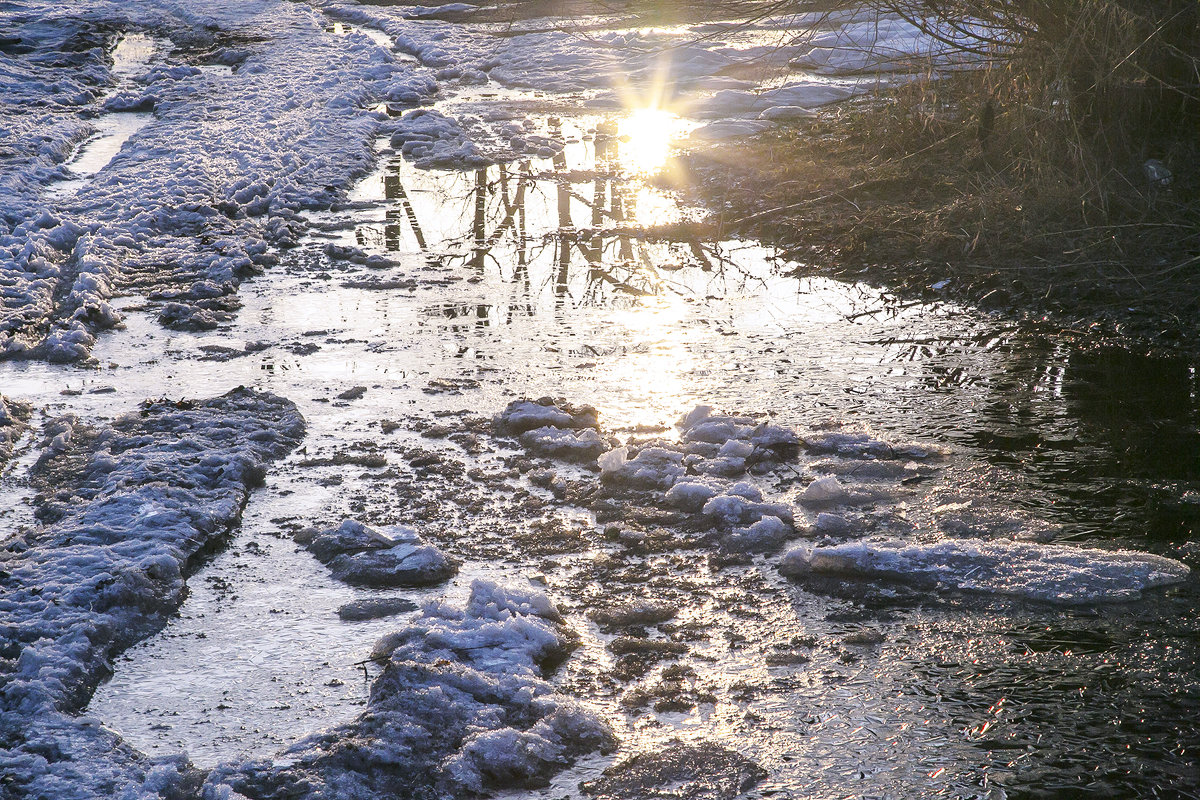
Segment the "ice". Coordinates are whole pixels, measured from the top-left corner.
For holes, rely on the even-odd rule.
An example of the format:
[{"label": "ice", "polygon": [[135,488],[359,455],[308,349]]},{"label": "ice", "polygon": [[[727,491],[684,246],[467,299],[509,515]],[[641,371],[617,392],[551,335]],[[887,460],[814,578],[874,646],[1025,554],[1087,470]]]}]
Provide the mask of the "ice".
[{"label": "ice", "polygon": [[795,535],[795,530],[791,524],[776,516],[765,515],[748,527],[738,527],[722,538],[721,543],[723,549],[741,552],[774,552],[788,539]]},{"label": "ice", "polygon": [[821,454],[833,454],[849,458],[868,458],[914,460],[938,459],[946,456],[947,452],[945,448],[935,445],[912,442],[891,442],[877,438],[863,431],[845,431],[836,429],[815,432],[804,437],[804,446],[809,452]]},{"label": "ice", "polygon": [[615,746],[612,732],[594,713],[557,693],[541,674],[564,657],[575,641],[553,604],[542,594],[476,580],[465,608],[431,603],[415,626],[382,639],[374,651],[384,670],[374,681],[367,710],[357,720],[300,741],[275,760],[220,766],[209,776],[208,791],[228,787],[246,794],[355,800],[386,796],[470,797],[500,789],[536,786],[583,754]]},{"label": "ice", "polygon": [[1191,573],[1186,565],[1165,557],[1123,550],[1111,551],[1056,545],[970,539],[921,544],[894,540],[864,541],[812,548],[799,548],[788,553],[780,564],[781,573],[798,578],[811,574],[880,579],[974,592],[1013,596],[1066,605],[1133,600],[1144,590],[1183,582]]},{"label": "ice", "polygon": [[446,580],[456,572],[457,564],[423,540],[414,529],[403,526],[393,526],[377,529],[355,520],[346,520],[337,528],[319,532],[302,532],[295,538],[328,567],[336,578],[350,583],[370,586],[409,587],[432,585]]},{"label": "ice", "polygon": [[721,493],[722,488],[719,481],[688,478],[680,481],[670,488],[665,494],[665,498],[668,503],[674,506],[693,513],[699,513],[707,501]]},{"label": "ice", "polygon": [[419,109],[406,113],[395,125],[390,144],[422,168],[465,169],[483,167],[495,163],[495,159],[485,154],[456,121],[435,110]]},{"label": "ice", "polygon": [[777,517],[791,524],[793,517],[791,508],[785,504],[757,501],[732,493],[715,495],[703,505],[702,513],[720,524],[729,525],[744,525],[756,522],[767,516]]},{"label": "ice", "polygon": [[[267,245],[292,241],[298,210],[327,207],[373,162],[372,144],[380,122],[364,101],[394,86],[402,69],[392,55],[364,37],[331,37],[311,9],[266,0],[229,5],[208,0],[186,5],[154,2],[131,4],[92,0],[79,7],[80,20],[55,14],[21,27],[38,54],[18,60],[0,99],[0,115],[19,146],[6,152],[0,185],[0,303],[0,356],[87,361],[97,332],[120,321],[107,305],[115,287],[131,285],[176,304],[169,321],[203,318],[202,328],[227,320],[228,302],[189,291],[202,282],[220,285],[228,296],[244,278],[274,263]],[[112,68],[105,61],[106,30],[81,20],[102,17],[115,27],[144,28],[188,43],[180,52],[214,46],[225,31],[258,30],[263,32],[239,54],[237,71],[218,81],[176,52],[158,53],[143,72],[124,57]],[[52,179],[72,176],[64,164],[78,145],[98,128],[88,119],[108,100],[122,108],[154,102],[154,119],[122,113],[103,114],[99,127],[116,125],[121,136],[104,138],[110,153],[125,138],[119,153],[96,155],[99,172],[62,197],[44,191]],[[101,92],[127,72],[140,89],[107,99]],[[90,46],[60,52],[60,41],[88,37]]]},{"label": "ice", "polygon": [[10,788],[27,797],[55,797],[69,785],[72,797],[111,797],[113,786],[125,786],[136,796],[150,766],[89,718],[73,716],[88,700],[116,653],[157,630],[184,599],[184,574],[198,554],[237,524],[250,489],[262,481],[266,465],[299,444],[305,423],[292,403],[273,395],[240,389],[209,401],[151,402],[102,429],[90,429],[67,417],[47,427],[48,445],[34,470],[35,479],[54,489],[37,513],[43,525],[6,542],[0,553],[0,620],[0,652],[5,653],[5,670],[0,676],[0,761]]},{"label": "ice", "polygon": [[518,435],[536,428],[550,427],[575,429],[593,427],[597,426],[597,411],[589,406],[576,407],[562,401],[561,408],[552,398],[542,398],[537,401],[521,400],[513,401],[499,414],[493,420],[493,426],[497,431],[507,435]]},{"label": "ice", "polygon": [[806,505],[830,505],[844,502],[849,496],[844,486],[833,475],[827,475],[816,479],[807,486],[799,497],[799,502]]},{"label": "ice", "polygon": [[615,469],[608,470],[602,475],[606,482],[644,491],[669,489],[685,474],[684,455],[680,452],[663,447],[652,446],[641,449],[632,457]]},{"label": "ice", "polygon": [[588,462],[594,461],[609,450],[610,445],[592,428],[577,431],[552,427],[543,427],[527,431],[520,436],[520,442],[528,450],[535,455],[569,461]]},{"label": "ice", "polygon": [[0,470],[12,455],[16,443],[27,427],[27,423],[32,409],[26,404],[7,398],[0,394]]}]

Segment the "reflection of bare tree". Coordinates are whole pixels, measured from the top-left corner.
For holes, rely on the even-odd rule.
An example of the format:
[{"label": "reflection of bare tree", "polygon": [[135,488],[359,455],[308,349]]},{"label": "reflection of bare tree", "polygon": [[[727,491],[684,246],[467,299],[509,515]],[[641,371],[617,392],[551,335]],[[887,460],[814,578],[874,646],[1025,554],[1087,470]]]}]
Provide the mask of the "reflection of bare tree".
[{"label": "reflection of bare tree", "polygon": [[[357,230],[360,244],[380,247],[393,252],[402,250],[410,228],[419,249],[444,265],[462,264],[474,280],[487,280],[489,274],[512,286],[512,298],[503,311],[496,307],[455,314],[498,321],[535,312],[537,293],[548,290],[556,306],[635,302],[637,298],[671,292],[681,294],[721,294],[744,289],[747,281],[763,279],[746,271],[718,245],[703,240],[685,224],[667,230],[639,226],[636,209],[643,189],[639,179],[623,171],[616,121],[601,121],[593,133],[594,159],[591,164],[571,164],[566,149],[560,149],[547,163],[528,160],[461,173],[418,173],[421,177],[405,178],[404,163],[400,158],[389,164],[383,177],[383,193],[386,201],[384,225]],[[445,220],[461,220],[461,228],[430,243],[409,194],[413,180],[425,184],[428,175],[439,186],[437,215],[443,228]],[[690,268],[703,274],[706,286],[689,288],[676,279],[676,270]],[[548,118],[550,137],[566,142],[568,136],[561,120]],[[535,266],[545,265],[540,277]]]}]

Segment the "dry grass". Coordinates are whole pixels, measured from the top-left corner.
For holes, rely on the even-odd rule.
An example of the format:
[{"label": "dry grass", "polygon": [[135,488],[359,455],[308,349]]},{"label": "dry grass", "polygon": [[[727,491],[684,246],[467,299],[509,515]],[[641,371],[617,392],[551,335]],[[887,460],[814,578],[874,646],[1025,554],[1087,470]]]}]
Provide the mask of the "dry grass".
[{"label": "dry grass", "polygon": [[[1168,10],[1189,14],[1186,30],[1196,33],[1200,5],[1192,0],[1162,0],[1136,12],[1113,0],[1064,0],[1063,4],[1023,3],[1045,13],[1027,40],[990,60],[986,68],[918,79],[829,111],[816,120],[733,147],[715,148],[693,159],[700,189],[728,232],[753,233],[785,244],[793,257],[814,268],[857,276],[864,269],[888,282],[917,286],[950,277],[967,296],[1044,306],[1085,316],[1134,307],[1181,320],[1200,321],[1200,92],[1200,40],[1186,39],[1187,51],[1167,34]],[[1153,157],[1173,172],[1169,185],[1150,181],[1143,165]]]}]

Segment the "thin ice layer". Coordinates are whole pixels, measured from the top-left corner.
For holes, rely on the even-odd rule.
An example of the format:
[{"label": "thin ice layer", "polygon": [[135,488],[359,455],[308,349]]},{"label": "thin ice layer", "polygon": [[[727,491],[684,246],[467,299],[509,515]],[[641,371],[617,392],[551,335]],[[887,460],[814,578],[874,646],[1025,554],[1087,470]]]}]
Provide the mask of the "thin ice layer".
[{"label": "thin ice layer", "polygon": [[1123,601],[1137,598],[1143,590],[1183,582],[1191,573],[1186,565],[1165,557],[1122,550],[1114,551],[1008,541],[969,539],[923,544],[908,543],[897,540],[852,542],[831,546],[795,549],[784,556],[780,571],[795,578],[811,574],[880,579],[1000,595],[1008,595],[1061,604]]},{"label": "thin ice layer", "polygon": [[154,402],[116,421],[113,426],[86,436],[64,421],[37,469],[57,490],[45,516],[56,521],[8,542],[0,553],[0,755],[0,771],[23,798],[60,798],[68,788],[72,797],[111,797],[126,789],[135,796],[145,793],[143,783],[167,780],[171,765],[151,775],[153,765],[87,718],[74,717],[110,668],[112,656],[158,629],[185,597],[184,574],[195,556],[237,524],[251,487],[262,481],[267,464],[297,446],[304,432],[304,420],[291,402],[274,395],[239,388],[219,398],[201,402]]},{"label": "thin ice layer", "polygon": [[611,731],[596,715],[555,692],[541,675],[567,654],[575,639],[546,595],[475,581],[465,609],[431,603],[417,625],[381,639],[374,652],[385,667],[372,686],[368,710],[353,722],[306,738],[273,760],[218,768],[209,780],[217,790],[225,785],[250,796],[283,796],[316,800],[367,800],[385,796],[457,798],[505,788],[536,786],[583,754],[614,745]]}]

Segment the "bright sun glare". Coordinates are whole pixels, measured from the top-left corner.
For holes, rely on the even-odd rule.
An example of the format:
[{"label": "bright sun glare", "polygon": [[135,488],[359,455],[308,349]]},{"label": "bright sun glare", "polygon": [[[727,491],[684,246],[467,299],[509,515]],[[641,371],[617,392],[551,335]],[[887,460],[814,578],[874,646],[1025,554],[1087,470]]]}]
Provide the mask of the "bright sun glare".
[{"label": "bright sun glare", "polygon": [[621,159],[625,166],[637,174],[646,175],[655,173],[665,165],[669,154],[671,138],[676,126],[677,117],[666,110],[655,108],[640,108],[632,111],[618,122],[618,131],[621,138],[620,151]]}]

